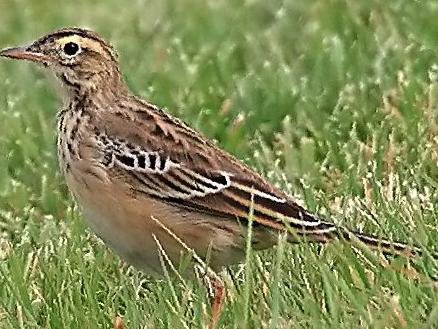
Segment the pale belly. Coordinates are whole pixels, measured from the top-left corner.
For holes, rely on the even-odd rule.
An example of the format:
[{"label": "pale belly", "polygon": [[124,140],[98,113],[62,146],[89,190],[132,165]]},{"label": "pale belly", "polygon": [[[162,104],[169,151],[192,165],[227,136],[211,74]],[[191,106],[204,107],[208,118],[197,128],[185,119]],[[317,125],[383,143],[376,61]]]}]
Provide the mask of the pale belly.
[{"label": "pale belly", "polygon": [[[163,264],[162,259],[169,259],[175,268],[179,268],[179,263],[187,251],[175,237],[176,236],[203,259],[209,251],[210,266],[216,270],[223,266],[239,262],[244,258],[245,230],[237,221],[214,217],[181,209],[156,199],[145,197],[134,197],[125,189],[123,184],[105,182],[92,175],[79,176],[73,167],[71,173],[66,175],[67,184],[77,200],[86,221],[92,230],[125,261],[144,272],[155,275],[160,275],[163,271]],[[273,244],[275,239],[269,242],[264,233],[261,239],[269,246]],[[253,238],[258,239],[256,231]]]}]

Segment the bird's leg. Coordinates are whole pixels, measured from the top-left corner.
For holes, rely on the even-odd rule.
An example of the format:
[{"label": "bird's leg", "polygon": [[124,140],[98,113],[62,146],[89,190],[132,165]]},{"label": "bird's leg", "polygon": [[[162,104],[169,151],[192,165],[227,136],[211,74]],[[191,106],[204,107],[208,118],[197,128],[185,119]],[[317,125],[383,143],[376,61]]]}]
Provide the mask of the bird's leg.
[{"label": "bird's leg", "polygon": [[124,329],[123,323],[121,317],[117,316],[114,323],[113,329]]},{"label": "bird's leg", "polygon": [[223,303],[225,299],[225,289],[224,285],[220,279],[217,277],[206,276],[207,289],[211,300],[211,321],[207,329],[214,329],[219,321],[222,311]]}]

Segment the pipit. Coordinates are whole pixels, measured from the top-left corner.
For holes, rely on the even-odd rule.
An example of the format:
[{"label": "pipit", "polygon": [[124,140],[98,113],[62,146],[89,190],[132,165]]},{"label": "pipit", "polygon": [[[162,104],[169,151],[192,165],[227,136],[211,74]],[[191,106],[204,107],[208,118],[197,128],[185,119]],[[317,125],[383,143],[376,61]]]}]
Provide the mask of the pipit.
[{"label": "pipit", "polygon": [[414,249],[403,243],[383,240],[335,225],[311,213],[299,205],[289,196],[206,138],[160,108],[133,95],[124,82],[113,48],[95,32],[77,28],[67,28],[49,34],[26,46],[1,50],[0,56],[29,60],[43,64],[55,73],[67,95],[65,105],[58,113],[58,139],[57,143],[59,162],[69,188],[77,201],[91,229],[126,261],[144,272],[158,274],[163,273],[162,251],[171,262],[178,264],[182,253],[191,250],[202,259],[208,258],[208,265],[216,270],[244,259],[248,227],[248,222],[252,223],[252,247],[258,250],[275,246],[279,233],[284,233],[291,242],[302,240],[324,243],[339,238],[344,241],[360,241],[374,249],[395,253],[410,253]]}]

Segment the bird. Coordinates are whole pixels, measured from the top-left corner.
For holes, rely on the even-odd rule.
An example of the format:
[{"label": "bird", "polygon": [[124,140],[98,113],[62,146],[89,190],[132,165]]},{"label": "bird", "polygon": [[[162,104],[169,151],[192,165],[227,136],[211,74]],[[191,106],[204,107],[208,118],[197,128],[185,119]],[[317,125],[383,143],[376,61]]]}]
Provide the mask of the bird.
[{"label": "bird", "polygon": [[251,228],[250,243],[256,251],[276,246],[280,234],[285,234],[289,242],[307,241],[325,243],[337,239],[347,242],[361,242],[372,249],[397,254],[415,254],[415,247],[405,243],[383,239],[335,224],[307,210],[292,198],[242,162],[222,149],[218,145],[170,114],[164,109],[134,95],[128,88],[122,75],[114,48],[97,33],[85,28],[70,27],[51,32],[24,46],[2,49],[0,56],[39,63],[54,73],[64,90],[64,103],[57,115],[57,151],[60,167],[69,188],[90,228],[123,259],[141,271],[158,276],[163,274],[163,254],[173,263],[178,264],[183,253],[191,251],[215,271],[227,266],[241,262],[245,257],[245,245]]}]

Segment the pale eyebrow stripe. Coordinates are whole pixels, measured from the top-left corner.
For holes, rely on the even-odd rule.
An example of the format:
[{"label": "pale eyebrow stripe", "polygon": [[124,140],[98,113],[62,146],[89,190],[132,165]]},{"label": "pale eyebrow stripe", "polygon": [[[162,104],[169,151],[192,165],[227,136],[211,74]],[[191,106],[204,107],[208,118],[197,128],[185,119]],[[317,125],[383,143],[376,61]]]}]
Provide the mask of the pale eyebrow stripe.
[{"label": "pale eyebrow stripe", "polygon": [[111,58],[114,62],[118,62],[118,57],[116,52],[113,48],[110,43],[107,42],[100,37],[94,32],[89,30],[78,28],[66,28],[68,29],[63,29],[56,31],[37,40],[36,42],[40,44],[44,44],[50,40],[54,42],[61,39],[68,37],[76,36],[77,37],[94,41],[102,47]]},{"label": "pale eyebrow stripe", "polygon": [[83,36],[76,34],[73,34],[56,39],[55,42],[59,44],[63,47],[66,43],[71,42],[77,43],[83,48],[99,53],[107,53],[110,58],[116,61],[116,56],[111,47],[107,45],[98,39],[92,38],[94,37]]},{"label": "pale eyebrow stripe", "polygon": [[82,47],[83,48],[91,49],[92,50],[97,52],[101,52],[105,50],[104,49],[100,43],[98,41],[76,35],[70,35],[72,36],[67,36],[56,40],[55,42],[63,46],[68,43],[71,42],[76,43]]}]

